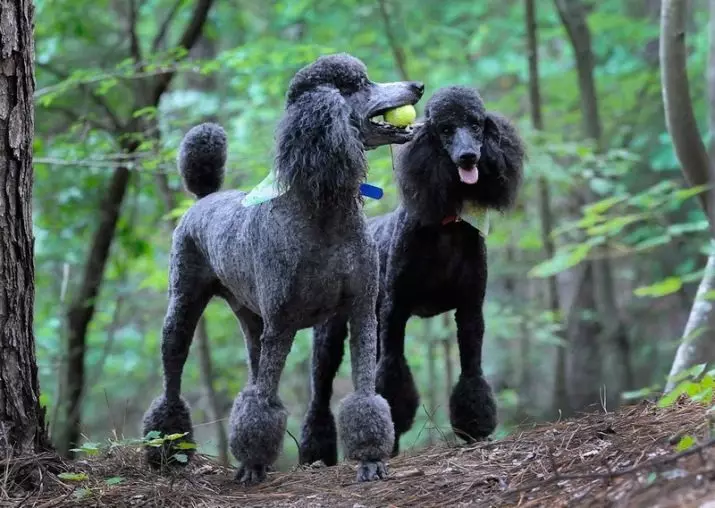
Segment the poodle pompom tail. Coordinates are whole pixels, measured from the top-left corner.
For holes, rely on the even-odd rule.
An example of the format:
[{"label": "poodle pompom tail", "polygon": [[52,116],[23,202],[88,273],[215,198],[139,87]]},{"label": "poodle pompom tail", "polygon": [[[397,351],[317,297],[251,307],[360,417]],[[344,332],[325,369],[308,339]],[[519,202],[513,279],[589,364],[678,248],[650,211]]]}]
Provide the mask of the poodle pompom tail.
[{"label": "poodle pompom tail", "polygon": [[178,161],[178,168],[187,190],[200,198],[206,196],[219,190],[223,182],[227,155],[227,137],[223,127],[214,123],[204,123],[191,128],[184,137],[179,148]]}]

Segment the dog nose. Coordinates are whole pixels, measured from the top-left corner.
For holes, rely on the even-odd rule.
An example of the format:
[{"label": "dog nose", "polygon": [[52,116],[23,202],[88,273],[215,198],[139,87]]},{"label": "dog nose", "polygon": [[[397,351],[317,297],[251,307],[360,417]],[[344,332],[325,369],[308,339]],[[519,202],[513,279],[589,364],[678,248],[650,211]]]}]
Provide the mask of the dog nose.
[{"label": "dog nose", "polygon": [[424,83],[416,81],[412,81],[414,82],[410,82],[410,86],[419,94],[422,95],[424,91]]},{"label": "dog nose", "polygon": [[459,164],[463,167],[472,166],[478,162],[479,158],[478,154],[476,152],[468,151],[463,153],[459,155],[458,160]]}]

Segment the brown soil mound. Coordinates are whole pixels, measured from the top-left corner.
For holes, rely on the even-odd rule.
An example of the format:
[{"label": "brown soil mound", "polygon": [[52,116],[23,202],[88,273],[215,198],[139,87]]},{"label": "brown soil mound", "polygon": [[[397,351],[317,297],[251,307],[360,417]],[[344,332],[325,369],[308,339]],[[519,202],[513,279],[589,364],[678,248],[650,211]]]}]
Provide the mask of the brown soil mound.
[{"label": "brown soil mound", "polygon": [[[86,472],[87,479],[79,481],[60,480],[54,474],[45,474],[42,490],[21,496],[0,489],[0,506],[56,507],[75,506],[148,507],[334,507],[523,506],[640,506],[715,506],[715,442],[710,438],[705,407],[684,401],[672,408],[658,410],[653,404],[644,402],[612,413],[588,414],[576,419],[524,429],[501,441],[458,447],[440,446],[390,460],[390,480],[368,484],[355,484],[355,465],[346,463],[330,468],[302,468],[290,473],[273,473],[263,485],[244,489],[233,482],[233,470],[221,467],[204,457],[196,457],[188,467],[172,476],[157,476],[144,465],[139,450],[120,449],[105,457],[79,461],[66,465],[72,472]],[[699,443],[685,452],[676,453],[673,444],[684,434],[694,435]],[[0,481],[4,470],[11,471],[19,461],[25,464],[39,458],[26,458],[0,465]]]}]

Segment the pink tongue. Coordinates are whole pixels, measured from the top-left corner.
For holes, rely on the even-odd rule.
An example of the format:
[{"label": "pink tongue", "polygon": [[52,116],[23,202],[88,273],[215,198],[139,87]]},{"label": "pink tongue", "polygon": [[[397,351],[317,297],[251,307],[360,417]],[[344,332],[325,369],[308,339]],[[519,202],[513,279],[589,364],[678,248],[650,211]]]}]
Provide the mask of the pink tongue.
[{"label": "pink tongue", "polygon": [[458,168],[460,180],[466,184],[473,184],[477,183],[479,176],[478,170],[476,165],[469,168]]}]

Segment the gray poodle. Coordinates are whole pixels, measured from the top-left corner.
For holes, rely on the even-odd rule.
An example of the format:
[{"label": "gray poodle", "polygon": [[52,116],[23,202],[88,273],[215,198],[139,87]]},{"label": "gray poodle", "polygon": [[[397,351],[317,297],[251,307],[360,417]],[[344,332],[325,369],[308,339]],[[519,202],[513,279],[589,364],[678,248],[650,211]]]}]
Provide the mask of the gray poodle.
[{"label": "gray poodle", "polygon": [[[183,138],[177,163],[186,188],[200,199],[183,216],[174,233],[170,265],[168,308],[162,331],[162,358],[164,370],[164,393],[153,401],[144,418],[144,432],[185,433],[192,440],[192,425],[188,406],[180,394],[182,373],[197,322],[212,296],[224,297],[238,318],[245,337],[250,369],[249,383],[235,399],[230,418],[230,447],[240,464],[236,478],[244,484],[259,483],[279,455],[286,427],[287,413],[278,396],[279,381],[296,332],[322,322],[338,312],[349,316],[354,392],[342,401],[338,425],[347,458],[359,461],[358,482],[386,477],[384,461],[389,455],[395,438],[388,403],[375,392],[377,329],[375,306],[378,289],[378,263],[376,245],[368,234],[359,189],[368,169],[364,150],[382,145],[406,143],[412,136],[411,128],[398,128],[373,120],[389,109],[418,102],[424,91],[421,82],[377,83],[369,80],[364,63],[347,54],[324,56],[298,71],[289,85],[285,112],[277,129],[274,169],[277,184],[287,191],[272,200],[252,206],[242,206],[245,193],[233,190],[220,192],[226,158],[226,135],[222,128],[212,123],[193,127]],[[147,448],[148,461],[157,468],[178,450],[169,444],[161,448]]]},{"label": "gray poodle", "polygon": [[[377,391],[389,402],[396,435],[392,454],[398,453],[400,436],[411,428],[419,405],[419,396],[404,353],[405,327],[410,316],[429,317],[455,309],[461,373],[449,401],[450,419],[455,433],[466,441],[484,438],[496,428],[496,406],[482,368],[482,344],[485,329],[482,309],[487,281],[487,255],[484,234],[470,223],[469,207],[502,211],[512,208],[521,184],[525,153],[523,141],[513,124],[501,115],[487,110],[478,92],[471,87],[451,86],[437,90],[426,105],[424,122],[417,128],[411,141],[396,148],[395,173],[402,203],[394,212],[370,219],[368,228],[377,243],[380,263],[380,287],[377,305],[379,319],[380,357],[377,372]],[[331,466],[337,461],[336,430],[330,407],[333,380],[342,361],[344,338],[347,332],[347,316],[340,314],[315,328],[312,373],[313,397],[304,421],[299,458],[304,464],[320,460]]]}]

